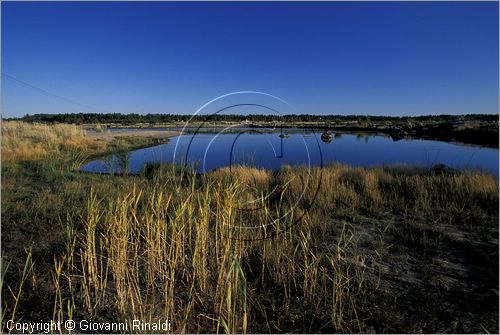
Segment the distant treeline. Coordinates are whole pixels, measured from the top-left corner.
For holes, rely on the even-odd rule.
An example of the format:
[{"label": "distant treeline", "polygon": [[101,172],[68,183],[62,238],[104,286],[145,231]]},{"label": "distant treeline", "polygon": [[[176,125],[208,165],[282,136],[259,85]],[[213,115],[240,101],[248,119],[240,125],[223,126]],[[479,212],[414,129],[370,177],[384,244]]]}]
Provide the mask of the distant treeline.
[{"label": "distant treeline", "polygon": [[390,121],[407,122],[443,122],[476,121],[498,121],[498,114],[483,114],[449,115],[405,116],[400,117],[384,116],[356,115],[326,115],[294,114],[284,115],[280,117],[273,115],[261,115],[257,114],[247,115],[226,114],[204,115],[199,115],[195,116],[189,115],[163,114],[144,114],[96,113],[77,113],[75,114],[42,114],[26,115],[20,118],[4,118],[4,120],[19,120],[29,122],[54,123],[89,124],[103,123],[108,124],[128,124],[147,123],[151,124],[162,123],[193,121],[206,121],[215,122],[219,121],[238,122],[246,121],[253,122],[270,122],[274,121],[289,122],[347,122],[351,121],[378,122]]}]

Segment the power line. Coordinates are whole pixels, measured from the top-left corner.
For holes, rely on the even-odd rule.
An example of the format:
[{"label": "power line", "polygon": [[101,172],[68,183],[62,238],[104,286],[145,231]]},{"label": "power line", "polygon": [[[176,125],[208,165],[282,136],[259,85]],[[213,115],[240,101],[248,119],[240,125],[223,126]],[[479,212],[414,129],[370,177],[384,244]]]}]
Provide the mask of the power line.
[{"label": "power line", "polygon": [[108,113],[112,113],[110,111],[81,103],[72,99],[59,95],[50,92],[46,90],[26,82],[4,72],[2,72],[2,76],[17,83],[26,88],[31,89],[46,96],[58,99],[65,102],[87,109]]}]

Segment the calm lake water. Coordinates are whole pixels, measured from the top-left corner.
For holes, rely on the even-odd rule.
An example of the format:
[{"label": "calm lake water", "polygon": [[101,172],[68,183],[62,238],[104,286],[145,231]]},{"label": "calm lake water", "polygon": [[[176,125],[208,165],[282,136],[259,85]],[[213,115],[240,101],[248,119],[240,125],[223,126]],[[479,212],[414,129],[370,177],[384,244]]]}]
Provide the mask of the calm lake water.
[{"label": "calm lake water", "polygon": [[81,166],[80,171],[100,173],[119,173],[124,172],[139,173],[146,163],[158,162],[169,163],[174,161],[180,164],[194,165],[197,171],[202,173],[221,167],[232,165],[248,165],[277,170],[282,165],[324,166],[336,162],[365,167],[392,164],[403,164],[430,167],[436,164],[443,164],[455,168],[479,169],[488,171],[498,177],[499,162],[498,149],[455,144],[437,141],[403,139],[395,142],[391,137],[377,135],[355,134],[335,134],[329,143],[321,139],[322,132],[292,132],[285,138],[280,137],[278,133],[258,133],[240,129],[240,133],[208,134],[187,134],[171,138],[169,143],[97,159]]}]

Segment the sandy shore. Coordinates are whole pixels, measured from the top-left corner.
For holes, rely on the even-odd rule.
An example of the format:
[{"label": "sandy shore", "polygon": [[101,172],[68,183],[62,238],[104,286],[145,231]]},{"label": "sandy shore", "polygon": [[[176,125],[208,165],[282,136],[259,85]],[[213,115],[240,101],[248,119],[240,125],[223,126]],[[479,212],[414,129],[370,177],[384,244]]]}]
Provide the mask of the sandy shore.
[{"label": "sandy shore", "polygon": [[143,138],[166,139],[181,134],[177,131],[152,130],[138,130],[136,131],[123,131],[105,132],[99,133],[101,132],[87,132],[87,136],[89,136],[97,140],[110,141],[117,138]]}]

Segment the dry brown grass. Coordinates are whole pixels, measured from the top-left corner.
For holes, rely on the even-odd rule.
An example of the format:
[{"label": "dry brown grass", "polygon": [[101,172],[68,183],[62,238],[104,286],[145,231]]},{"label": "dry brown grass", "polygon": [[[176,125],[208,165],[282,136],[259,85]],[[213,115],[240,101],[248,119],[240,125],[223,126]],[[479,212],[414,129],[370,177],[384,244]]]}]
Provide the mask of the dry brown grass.
[{"label": "dry brown grass", "polygon": [[51,154],[72,150],[81,150],[86,149],[92,140],[87,137],[84,130],[78,126],[65,124],[49,125],[33,123],[33,124],[17,121],[2,121],[2,162],[25,161],[36,160]]},{"label": "dry brown grass", "polygon": [[[404,280],[411,279],[398,266],[409,266],[408,258],[421,251],[445,257],[451,244],[443,245],[444,238],[456,244],[462,233],[469,240],[478,240],[477,249],[487,244],[477,238],[479,232],[491,239],[491,222],[498,219],[498,181],[490,174],[461,172],[441,174],[427,170],[408,168],[354,168],[343,165],[333,165],[323,169],[283,168],[276,172],[240,167],[218,170],[198,178],[194,176],[180,177],[171,169],[159,169],[153,177],[71,176],[56,183],[45,182],[34,195],[30,193],[35,179],[30,179],[24,192],[12,179],[2,185],[2,218],[6,220],[7,241],[12,249],[20,236],[37,247],[58,228],[63,239],[54,241],[45,249],[35,250],[20,267],[10,268],[4,287],[4,309],[12,318],[27,320],[33,311],[33,296],[49,311],[42,316],[62,321],[69,318],[114,321],[137,318],[147,321],[171,320],[174,332],[399,332],[429,331],[421,326],[431,313],[415,314],[416,321],[393,309],[398,293],[405,300],[420,288],[413,286],[405,292]],[[86,136],[78,127],[31,125],[9,122],[4,124],[2,160],[29,160],[82,148]],[[429,275],[422,267],[430,261],[412,258],[413,270]],[[28,278],[35,274],[39,281],[47,280],[45,291]],[[451,305],[453,301],[442,298],[434,305]],[[251,199],[258,210],[243,210]],[[407,328],[395,328],[398,322],[410,324]],[[11,175],[18,183],[22,183],[24,176]],[[396,274],[386,275],[394,267]],[[488,328],[495,330],[493,322]]]},{"label": "dry brown grass", "polygon": [[[59,260],[80,259],[72,271],[62,273],[71,283],[65,287],[82,288],[86,313],[94,317],[105,309],[116,309],[119,318],[170,319],[174,328],[184,332],[244,332],[256,329],[255,314],[262,316],[260,309],[270,299],[264,292],[280,299],[280,313],[298,313],[297,299],[321,320],[329,319],[328,329],[341,332],[361,332],[367,330],[360,315],[367,315],[363,304],[376,284],[367,278],[367,256],[360,251],[353,223],[345,221],[336,226],[330,224],[328,218],[335,215],[350,217],[360,210],[388,211],[395,208],[424,217],[439,207],[451,214],[456,207],[466,211],[476,205],[469,200],[481,201],[481,206],[494,206],[498,198],[495,178],[483,173],[444,175],[416,171],[403,173],[386,168],[366,169],[335,165],[321,170],[292,169],[285,167],[275,175],[268,171],[240,167],[215,171],[204,176],[201,181],[190,179],[190,185],[178,186],[156,179],[150,187],[141,190],[133,183],[114,199],[92,193],[87,204],[87,216],[83,221],[84,231],[76,241],[77,248]],[[276,202],[262,200],[259,211],[240,211],[241,204],[249,195],[262,194],[278,185],[282,193]],[[415,228],[395,227],[393,234],[432,248],[429,228]],[[304,213],[304,207],[315,198],[315,181],[322,176],[320,190],[313,204],[313,211],[303,217],[302,221],[275,238],[253,241],[248,237],[264,237],[271,232],[278,231]],[[297,195],[304,191],[304,182],[310,173],[311,182],[297,208],[292,208]],[[81,295],[79,290],[56,294],[68,298]],[[65,267],[56,262],[55,274]],[[250,226],[258,229],[252,230],[241,228]],[[58,314],[67,313],[59,308]]]},{"label": "dry brown grass", "polygon": [[[356,241],[348,224],[343,228],[335,245],[319,248],[319,238],[313,231],[326,223],[306,218],[301,226],[296,226],[275,239],[247,241],[247,237],[263,236],[274,229],[278,230],[295,218],[295,213],[273,222],[291,208],[283,199],[273,202],[264,202],[259,215],[238,210],[250,184],[261,189],[268,189],[277,183],[293,184],[282,175],[277,181],[269,171],[236,168],[231,175],[228,170],[216,171],[201,181],[191,178],[191,184],[182,186],[156,180],[145,188],[131,183],[122,188],[120,193],[112,197],[92,191],[88,198],[85,217],[81,218],[82,231],[75,233],[74,222],[68,222],[67,250],[55,260],[52,277],[55,290],[54,316],[63,321],[76,311],[97,319],[104,310],[115,310],[117,319],[172,320],[174,329],[184,332],[245,332],[260,329],[255,317],[270,296],[280,297],[282,306],[292,312],[297,298],[304,299],[304,304],[315,311],[325,320],[332,320],[331,329],[346,331],[356,328],[357,297],[364,292],[362,263],[351,262],[352,257],[364,257],[353,252]],[[260,226],[260,229],[248,231],[241,226]],[[269,293],[258,292],[260,286]]]}]

